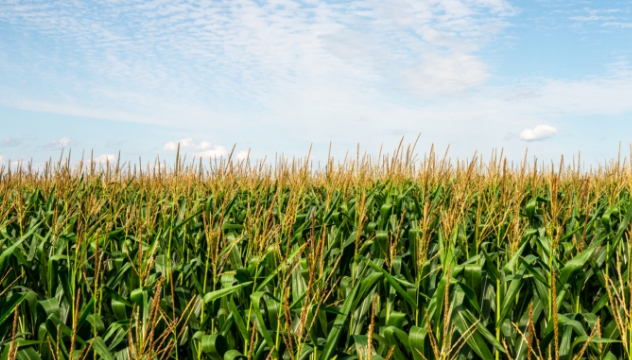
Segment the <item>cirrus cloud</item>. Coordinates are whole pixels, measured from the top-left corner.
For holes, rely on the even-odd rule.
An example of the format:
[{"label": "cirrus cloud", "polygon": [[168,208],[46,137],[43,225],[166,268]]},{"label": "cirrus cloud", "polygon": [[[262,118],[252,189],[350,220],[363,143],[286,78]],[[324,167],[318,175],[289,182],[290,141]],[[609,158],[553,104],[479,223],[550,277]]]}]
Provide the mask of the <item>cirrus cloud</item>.
[{"label": "cirrus cloud", "polygon": [[519,135],[519,139],[526,141],[537,141],[546,139],[551,137],[557,133],[557,129],[555,127],[548,125],[538,125],[532,129],[524,129]]},{"label": "cirrus cloud", "polygon": [[22,143],[22,139],[13,137],[7,137],[0,141],[0,146],[7,147],[14,147],[18,146]]},{"label": "cirrus cloud", "polygon": [[[85,79],[77,75],[70,81],[65,74],[42,70],[59,58],[44,54],[41,47],[21,47],[21,52],[4,60],[14,73],[35,77],[30,82],[15,74],[16,84],[5,81],[0,86],[0,104],[23,109],[76,116],[147,123],[200,125],[213,118],[216,124],[235,124],[235,107],[254,115],[267,111],[276,118],[292,104],[290,118],[341,102],[343,114],[349,114],[349,107],[362,107],[388,96],[415,96],[423,99],[463,92],[482,84],[491,75],[479,52],[492,38],[508,25],[505,20],[516,13],[508,0],[434,0],[426,2],[407,0],[362,0],[347,2],[320,2],[295,0],[264,2],[251,0],[202,2],[193,4],[185,0],[162,2],[143,0],[131,2],[75,2],[35,0],[0,3],[0,22],[16,33],[31,32],[74,50],[70,57],[53,66],[71,69],[73,74],[89,74]],[[40,93],[17,84],[38,84],[46,78],[46,93]],[[10,48],[11,41],[0,39],[0,47]],[[133,17],[133,22],[120,20]],[[32,60],[24,65],[23,58]]]}]

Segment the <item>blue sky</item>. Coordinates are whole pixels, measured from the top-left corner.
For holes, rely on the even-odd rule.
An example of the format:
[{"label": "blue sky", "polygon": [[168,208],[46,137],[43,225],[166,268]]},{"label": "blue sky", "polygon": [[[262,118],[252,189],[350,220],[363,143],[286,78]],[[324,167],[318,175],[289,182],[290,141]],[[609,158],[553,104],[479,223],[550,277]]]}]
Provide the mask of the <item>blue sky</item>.
[{"label": "blue sky", "polygon": [[632,132],[632,1],[378,0],[337,1],[295,0],[168,1],[120,0],[98,1],[0,0],[0,162],[31,160],[36,164],[58,157],[62,148],[71,148],[74,154],[93,151],[99,159],[113,158],[120,150],[123,160],[173,159],[176,142],[191,157],[225,156],[235,143],[240,158],[250,150],[252,157],[304,156],[312,143],[314,158],[325,159],[331,141],[333,154],[342,158],[348,150],[354,154],[357,142],[369,153],[393,149],[403,136],[411,142],[421,133],[418,149],[425,153],[433,143],[441,151],[450,145],[450,155],[462,158],[503,148],[510,159],[520,160],[528,147],[530,155],[545,159],[569,158],[580,152],[587,165],[617,156],[620,142],[627,156]]}]

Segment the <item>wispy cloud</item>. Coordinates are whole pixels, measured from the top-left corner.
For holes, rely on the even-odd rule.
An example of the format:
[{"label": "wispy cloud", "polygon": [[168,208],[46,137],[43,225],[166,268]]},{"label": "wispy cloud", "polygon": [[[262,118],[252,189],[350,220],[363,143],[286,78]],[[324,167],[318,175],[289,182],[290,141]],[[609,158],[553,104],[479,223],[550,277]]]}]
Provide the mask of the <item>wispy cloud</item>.
[{"label": "wispy cloud", "polygon": [[534,141],[543,140],[551,137],[557,133],[557,129],[555,127],[548,125],[539,125],[531,129],[525,129],[520,133],[519,138],[525,141]]},{"label": "wispy cloud", "polygon": [[24,140],[20,138],[10,137],[6,137],[0,141],[0,146],[5,147],[15,147],[20,145],[23,141]]},{"label": "wispy cloud", "polygon": [[4,156],[0,156],[0,164],[4,163]]},{"label": "wispy cloud", "polygon": [[611,16],[590,15],[586,16],[573,16],[569,18],[570,20],[577,21],[585,22],[598,21],[611,20],[615,18]]},{"label": "wispy cloud", "polygon": [[[50,91],[37,97],[30,91],[3,101],[7,105],[42,111],[129,121],[162,123],[182,119],[190,124],[211,117],[218,120],[238,106],[249,111],[275,113],[290,103],[317,108],[332,102],[351,102],[360,104],[401,93],[426,98],[461,92],[481,84],[490,76],[486,65],[477,53],[488,40],[507,25],[505,19],[515,11],[506,0],[435,0],[428,2],[397,0],[364,0],[336,3],[289,0],[280,2],[222,1],[192,3],[182,0],[171,1],[166,3],[146,1],[135,2],[69,3],[61,1],[25,0],[0,4],[0,20],[20,29],[36,32],[68,48],[73,59],[41,56],[41,48],[28,49],[32,59],[44,58],[54,63],[30,65],[28,69],[12,62],[17,71],[25,74],[39,67]],[[71,72],[62,75],[45,71],[57,61]],[[90,74],[89,79],[78,77],[80,73]]]},{"label": "wispy cloud", "polygon": [[614,8],[597,9],[593,8],[582,8],[584,9],[574,11],[574,15],[568,17],[572,22],[581,23],[587,25],[591,24],[597,26],[607,27],[624,28],[632,27],[632,20],[630,17],[630,11],[626,9]]},{"label": "wispy cloud", "polygon": [[1,140],[0,141],[0,147],[17,147],[21,145],[26,145],[28,141],[32,141],[34,137],[30,134],[26,133],[21,136],[17,137],[13,136],[6,137]]},{"label": "wispy cloud", "polygon": [[105,143],[105,147],[112,148],[119,150],[128,142],[124,140],[116,140],[110,139]]},{"label": "wispy cloud", "polygon": [[603,26],[606,27],[626,28],[632,28],[632,22],[614,22],[610,21],[612,22],[607,22],[603,23]]},{"label": "wispy cloud", "polygon": [[43,146],[44,149],[49,150],[59,150],[73,146],[78,144],[78,141],[74,140],[69,137],[62,137],[64,138],[53,140]]}]

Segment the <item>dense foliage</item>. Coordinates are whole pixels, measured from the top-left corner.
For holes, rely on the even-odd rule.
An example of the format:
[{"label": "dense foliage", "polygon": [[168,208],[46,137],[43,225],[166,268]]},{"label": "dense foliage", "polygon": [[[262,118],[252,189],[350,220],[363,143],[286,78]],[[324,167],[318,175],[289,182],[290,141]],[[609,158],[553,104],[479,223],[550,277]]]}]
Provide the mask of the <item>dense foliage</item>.
[{"label": "dense foliage", "polygon": [[376,164],[364,158],[338,165],[331,162],[320,172],[308,167],[306,162],[279,161],[272,167],[244,162],[216,162],[205,166],[157,165],[142,171],[130,165],[110,166],[97,171],[94,164],[71,169],[68,163],[48,164],[44,171],[0,170],[0,343],[3,359],[370,359],[629,359],[632,352],[632,289],[629,232],[632,213],[630,194],[632,168],[615,163],[590,172],[571,166],[541,168],[523,165],[511,167],[501,159],[451,164],[431,156],[415,162],[399,153]]}]

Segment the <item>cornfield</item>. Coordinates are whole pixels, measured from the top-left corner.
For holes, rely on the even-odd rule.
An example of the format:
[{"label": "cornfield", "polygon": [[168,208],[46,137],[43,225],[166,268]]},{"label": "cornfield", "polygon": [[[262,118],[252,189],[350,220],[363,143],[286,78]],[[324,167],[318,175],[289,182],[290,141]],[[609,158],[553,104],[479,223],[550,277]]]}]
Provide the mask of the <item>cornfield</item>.
[{"label": "cornfield", "polygon": [[412,147],[400,147],[392,155],[361,156],[315,166],[307,159],[276,159],[274,163],[229,160],[189,161],[179,155],[173,167],[156,160],[150,167],[124,163],[98,165],[89,159],[71,167],[70,156],[36,170],[25,166],[0,169],[0,342],[2,359],[224,359],[363,359],[486,359],[632,359],[632,286],[631,271],[632,165],[622,159],[584,170],[577,161],[543,166],[534,161],[511,164],[500,154],[460,162],[431,153],[416,158]]}]

